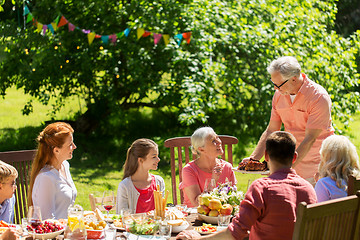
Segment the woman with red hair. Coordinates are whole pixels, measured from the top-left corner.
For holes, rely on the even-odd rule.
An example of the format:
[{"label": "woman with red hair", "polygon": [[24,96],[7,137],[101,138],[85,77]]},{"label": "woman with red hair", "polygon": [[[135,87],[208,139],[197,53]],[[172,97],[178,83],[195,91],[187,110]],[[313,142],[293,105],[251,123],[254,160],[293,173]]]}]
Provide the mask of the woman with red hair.
[{"label": "woman with red hair", "polygon": [[73,141],[73,129],[69,124],[62,122],[57,122],[47,125],[44,130],[40,133],[37,139],[38,143],[38,148],[32,165],[28,198],[28,206],[40,206],[42,217],[44,219],[53,219],[67,218],[67,210],[70,205],[74,204],[77,195],[77,191],[71,176],[69,169],[69,164],[67,160],[71,159],[73,151],[76,147]]}]

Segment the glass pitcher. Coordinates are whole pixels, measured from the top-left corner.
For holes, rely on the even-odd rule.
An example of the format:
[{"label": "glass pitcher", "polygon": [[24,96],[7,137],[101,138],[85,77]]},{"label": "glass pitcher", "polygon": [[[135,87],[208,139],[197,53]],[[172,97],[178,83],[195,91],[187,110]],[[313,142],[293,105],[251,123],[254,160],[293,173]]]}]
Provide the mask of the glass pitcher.
[{"label": "glass pitcher", "polygon": [[74,206],[70,206],[68,209],[68,223],[66,227],[64,235],[65,239],[66,240],[86,240],[87,238],[86,227],[85,229],[84,218],[83,213],[84,213],[83,209],[80,205],[76,205]]}]

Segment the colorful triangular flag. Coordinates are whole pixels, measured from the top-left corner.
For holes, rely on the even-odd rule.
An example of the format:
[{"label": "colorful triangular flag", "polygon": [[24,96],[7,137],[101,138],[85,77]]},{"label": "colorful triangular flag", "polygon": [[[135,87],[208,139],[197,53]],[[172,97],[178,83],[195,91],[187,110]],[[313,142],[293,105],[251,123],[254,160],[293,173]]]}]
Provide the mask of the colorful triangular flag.
[{"label": "colorful triangular flag", "polygon": [[137,39],[140,39],[145,32],[146,31],[142,28],[138,28],[137,31]]},{"label": "colorful triangular flag", "polygon": [[142,36],[143,37],[147,37],[151,35],[151,32],[147,31],[145,31]]},{"label": "colorful triangular flag", "polygon": [[174,37],[180,47],[181,42],[183,38],[182,34],[176,34]]},{"label": "colorful triangular flag", "polygon": [[41,31],[43,28],[43,24],[39,23],[37,23],[37,31],[40,32],[41,32]]},{"label": "colorful triangular flag", "polygon": [[53,35],[54,33],[54,29],[52,25],[53,24],[48,24],[47,27],[52,33]]},{"label": "colorful triangular flag", "polygon": [[168,45],[170,41],[169,42],[170,36],[168,34],[164,34],[163,37],[165,44],[166,45]]},{"label": "colorful triangular flag", "polygon": [[68,24],[68,28],[69,32],[75,31],[73,30],[76,28],[74,24],[73,26],[73,24],[69,22]]},{"label": "colorful triangular flag", "polygon": [[110,39],[112,43],[116,43],[117,36],[115,35],[117,34],[113,34],[109,36],[109,40]]},{"label": "colorful triangular flag", "polygon": [[154,41],[154,45],[157,45],[160,40],[162,36],[162,34],[153,33]]},{"label": "colorful triangular flag", "polygon": [[58,28],[63,26],[67,24],[68,22],[64,16],[61,16],[61,18],[58,24]]},{"label": "colorful triangular flag", "polygon": [[51,25],[54,31],[58,30],[57,29],[57,23],[56,22],[52,22]]},{"label": "colorful triangular flag", "polygon": [[189,45],[191,38],[191,34],[193,33],[189,32],[186,32],[182,34],[183,37],[187,42]]},{"label": "colorful triangular flag", "polygon": [[92,32],[91,32],[87,34],[88,38],[89,45],[91,45],[94,39],[96,34]]},{"label": "colorful triangular flag", "polygon": [[30,13],[29,9],[27,5],[25,5],[23,11],[24,9],[23,16],[24,16]]},{"label": "colorful triangular flag", "polygon": [[128,28],[127,27],[124,31],[124,34],[127,38],[130,32],[130,29]]},{"label": "colorful triangular flag", "polygon": [[33,20],[33,16],[30,12],[27,17],[26,23],[27,23]]},{"label": "colorful triangular flag", "polygon": [[45,35],[46,33],[46,31],[48,27],[47,25],[43,25],[42,30],[43,30],[42,34]]},{"label": "colorful triangular flag", "polygon": [[109,36],[110,35],[104,35],[100,37],[102,38],[101,39],[104,44],[108,44]]}]

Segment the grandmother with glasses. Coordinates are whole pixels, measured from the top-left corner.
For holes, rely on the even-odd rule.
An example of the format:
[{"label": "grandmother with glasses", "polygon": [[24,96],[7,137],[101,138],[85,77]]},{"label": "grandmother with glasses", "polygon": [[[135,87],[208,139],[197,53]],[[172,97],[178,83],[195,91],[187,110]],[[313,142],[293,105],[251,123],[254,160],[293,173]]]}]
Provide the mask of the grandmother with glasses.
[{"label": "grandmother with glasses", "polygon": [[292,133],[295,137],[297,142],[296,149],[298,156],[292,167],[298,172],[296,173],[314,185],[314,176],[317,172],[320,161],[319,149],[323,140],[334,133],[334,130],[331,123],[331,98],[325,89],[321,86],[308,78],[305,74],[301,72],[301,67],[296,58],[289,56],[283,56],[271,62],[267,69],[271,76],[270,80],[274,87],[275,92],[272,101],[271,117],[268,126],[261,136],[255,149],[249,157],[243,159],[243,161],[255,160],[259,160],[264,156],[265,148],[265,141],[270,134],[281,129],[283,124],[285,131]]}]

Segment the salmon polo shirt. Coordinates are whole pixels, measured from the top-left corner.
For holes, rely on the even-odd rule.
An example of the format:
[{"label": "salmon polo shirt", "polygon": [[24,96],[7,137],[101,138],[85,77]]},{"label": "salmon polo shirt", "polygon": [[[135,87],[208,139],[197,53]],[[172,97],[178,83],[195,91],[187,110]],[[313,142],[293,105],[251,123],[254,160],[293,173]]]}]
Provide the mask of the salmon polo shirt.
[{"label": "salmon polo shirt", "polygon": [[305,129],[321,129],[322,131],[307,154],[295,168],[297,174],[306,179],[313,177],[318,170],[318,165],[320,161],[320,155],[319,151],[323,140],[334,133],[334,129],[331,123],[331,99],[327,92],[323,87],[307,78],[307,76],[302,73],[304,81],[293,102],[291,102],[289,95],[282,95],[277,89],[274,95],[272,102],[271,121],[281,121],[284,125],[285,131],[292,133],[296,139],[296,147],[298,147],[305,137]]}]

